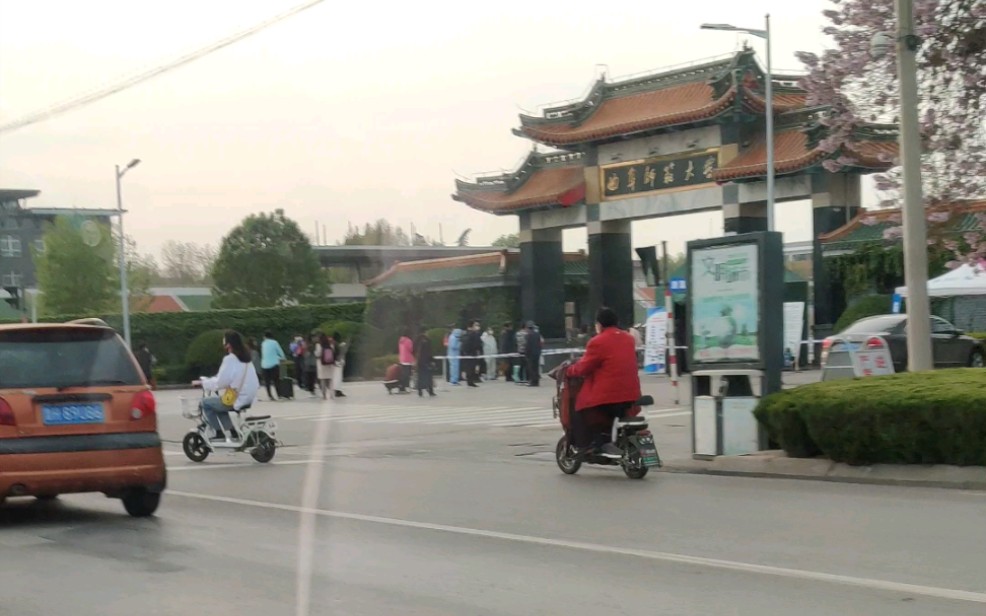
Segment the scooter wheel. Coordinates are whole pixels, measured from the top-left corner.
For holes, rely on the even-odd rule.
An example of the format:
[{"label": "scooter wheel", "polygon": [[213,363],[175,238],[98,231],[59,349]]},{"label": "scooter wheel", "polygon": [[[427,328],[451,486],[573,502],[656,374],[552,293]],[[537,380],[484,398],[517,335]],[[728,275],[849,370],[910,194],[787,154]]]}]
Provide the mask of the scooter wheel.
[{"label": "scooter wheel", "polygon": [[257,445],[250,451],[251,455],[257,462],[264,463],[270,462],[274,458],[276,450],[276,445],[273,439],[266,434],[260,433],[257,438]]},{"label": "scooter wheel", "polygon": [[203,462],[209,456],[210,452],[208,445],[203,437],[197,432],[190,432],[183,438],[183,450],[186,456],[193,462]]},{"label": "scooter wheel", "polygon": [[570,454],[567,437],[563,435],[558,442],[556,448],[556,461],[558,466],[563,473],[571,475],[577,473],[581,466],[582,461]]},{"label": "scooter wheel", "polygon": [[626,476],[631,479],[643,479],[648,473],[649,467],[644,464],[639,452],[632,448],[626,460],[622,464]]}]

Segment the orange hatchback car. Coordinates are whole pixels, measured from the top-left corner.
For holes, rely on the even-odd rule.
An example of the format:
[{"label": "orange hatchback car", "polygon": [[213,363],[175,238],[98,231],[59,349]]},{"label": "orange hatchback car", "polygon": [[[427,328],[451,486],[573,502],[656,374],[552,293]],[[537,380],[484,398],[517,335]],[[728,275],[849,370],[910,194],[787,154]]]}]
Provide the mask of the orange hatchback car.
[{"label": "orange hatchback car", "polygon": [[48,500],[65,493],[101,492],[112,498],[120,498],[128,514],[137,517],[151,516],[157,509],[167,478],[157,423],[155,399],[132,353],[115,331],[106,326],[73,324],[23,324],[0,326],[0,503],[8,497],[29,496]]}]

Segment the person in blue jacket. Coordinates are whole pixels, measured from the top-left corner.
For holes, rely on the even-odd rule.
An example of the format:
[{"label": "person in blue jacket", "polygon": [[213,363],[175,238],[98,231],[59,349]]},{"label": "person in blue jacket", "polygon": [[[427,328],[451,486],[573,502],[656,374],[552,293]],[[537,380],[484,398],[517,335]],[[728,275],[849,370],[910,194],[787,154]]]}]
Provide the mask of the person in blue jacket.
[{"label": "person in blue jacket", "polygon": [[448,353],[450,369],[450,377],[449,382],[453,385],[459,385],[461,375],[460,356],[463,330],[454,327],[449,337],[448,346]]}]

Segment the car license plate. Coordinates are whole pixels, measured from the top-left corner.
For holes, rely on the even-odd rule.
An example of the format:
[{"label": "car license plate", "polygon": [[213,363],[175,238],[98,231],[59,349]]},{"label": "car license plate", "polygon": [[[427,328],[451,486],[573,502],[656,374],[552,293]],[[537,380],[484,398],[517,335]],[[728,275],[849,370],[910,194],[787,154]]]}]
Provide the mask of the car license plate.
[{"label": "car license plate", "polygon": [[42,416],[44,425],[52,426],[67,425],[96,424],[104,423],[104,406],[100,403],[68,403],[70,404],[42,405]]}]

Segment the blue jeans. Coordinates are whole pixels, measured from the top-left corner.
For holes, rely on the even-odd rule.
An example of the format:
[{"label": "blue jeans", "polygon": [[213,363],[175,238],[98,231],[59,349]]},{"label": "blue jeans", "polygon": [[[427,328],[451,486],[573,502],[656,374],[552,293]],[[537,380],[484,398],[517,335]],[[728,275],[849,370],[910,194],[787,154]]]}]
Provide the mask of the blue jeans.
[{"label": "blue jeans", "polygon": [[449,355],[449,361],[450,367],[449,382],[452,384],[457,384],[460,382],[461,374],[460,356],[456,355]]},{"label": "blue jeans", "polygon": [[218,396],[212,396],[202,399],[201,406],[206,422],[217,432],[224,430],[228,432],[232,430],[233,425],[228,413],[233,411],[232,407],[224,405]]}]

